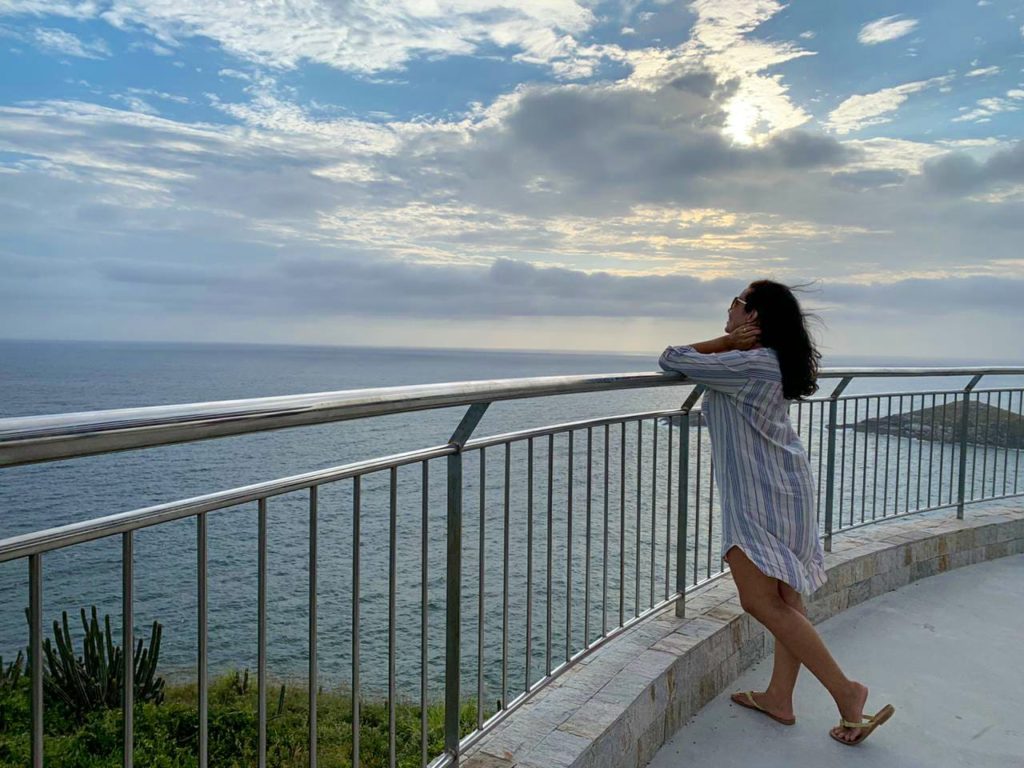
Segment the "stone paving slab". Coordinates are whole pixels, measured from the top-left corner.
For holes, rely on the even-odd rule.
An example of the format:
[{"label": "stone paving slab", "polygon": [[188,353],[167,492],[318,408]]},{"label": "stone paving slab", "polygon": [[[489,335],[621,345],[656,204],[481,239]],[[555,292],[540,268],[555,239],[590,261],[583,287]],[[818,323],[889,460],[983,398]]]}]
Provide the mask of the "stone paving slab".
[{"label": "stone paving slab", "polygon": [[764,659],[742,675],[666,741],[648,768],[711,766],[718,768],[791,768],[795,766],[860,766],[876,768],[1012,768],[1024,767],[1024,671],[1024,555],[1017,555],[954,570],[908,585],[824,621],[817,629],[846,673],[870,686],[869,712],[891,702],[897,712],[863,744],[851,749],[831,741],[826,732],[839,721],[835,706],[825,689],[803,669],[795,693],[796,726],[786,727],[729,702],[731,690],[763,690],[771,676],[771,659]]}]

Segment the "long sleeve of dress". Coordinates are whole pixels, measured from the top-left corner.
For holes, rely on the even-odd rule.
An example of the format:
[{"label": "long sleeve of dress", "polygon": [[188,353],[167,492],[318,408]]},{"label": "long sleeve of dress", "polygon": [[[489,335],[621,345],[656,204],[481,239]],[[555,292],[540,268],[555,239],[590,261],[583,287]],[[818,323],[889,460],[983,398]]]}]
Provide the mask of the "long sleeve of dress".
[{"label": "long sleeve of dress", "polygon": [[709,388],[729,395],[737,396],[750,379],[759,376],[758,367],[764,367],[762,355],[752,355],[748,352],[735,350],[718,353],[699,353],[690,345],[666,347],[659,360],[659,365],[663,370],[681,373],[695,383],[704,384]]}]

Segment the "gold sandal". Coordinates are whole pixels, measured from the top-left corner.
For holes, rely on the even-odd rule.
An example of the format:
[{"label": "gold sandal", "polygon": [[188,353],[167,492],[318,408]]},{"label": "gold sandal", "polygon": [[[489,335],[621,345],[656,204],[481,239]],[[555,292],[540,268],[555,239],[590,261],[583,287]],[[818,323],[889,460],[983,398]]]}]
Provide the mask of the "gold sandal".
[{"label": "gold sandal", "polygon": [[865,717],[863,722],[857,723],[847,721],[841,718],[839,727],[855,729],[863,729],[856,737],[853,741],[848,741],[835,735],[831,730],[828,734],[835,740],[845,745],[850,746],[858,745],[862,742],[878,727],[884,723],[894,714],[895,710],[892,705],[887,704],[874,715]]},{"label": "gold sandal", "polygon": [[775,715],[757,704],[753,697],[754,690],[753,691],[737,692],[731,695],[731,701],[741,706],[761,712],[776,721],[784,725],[794,725],[796,722],[796,718],[785,719]]}]

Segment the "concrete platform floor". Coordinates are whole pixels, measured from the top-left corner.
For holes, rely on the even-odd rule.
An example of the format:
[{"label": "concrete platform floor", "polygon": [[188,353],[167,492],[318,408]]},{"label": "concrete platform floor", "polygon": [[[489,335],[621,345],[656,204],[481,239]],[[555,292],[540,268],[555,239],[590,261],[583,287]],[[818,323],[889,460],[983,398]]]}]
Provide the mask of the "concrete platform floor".
[{"label": "concrete platform floor", "polygon": [[1024,555],[1015,555],[929,577],[859,605],[818,625],[819,631],[843,670],[871,688],[866,711],[874,712],[889,702],[897,709],[895,715],[860,746],[846,748],[829,738],[828,729],[838,723],[837,709],[825,690],[806,669],[801,670],[795,694],[796,725],[787,727],[728,701],[731,690],[764,690],[771,675],[770,656],[743,674],[732,688],[712,701],[666,742],[650,764],[650,768],[740,768],[794,768],[828,766],[865,766],[891,768],[932,768],[950,766],[977,768],[1024,768]]}]

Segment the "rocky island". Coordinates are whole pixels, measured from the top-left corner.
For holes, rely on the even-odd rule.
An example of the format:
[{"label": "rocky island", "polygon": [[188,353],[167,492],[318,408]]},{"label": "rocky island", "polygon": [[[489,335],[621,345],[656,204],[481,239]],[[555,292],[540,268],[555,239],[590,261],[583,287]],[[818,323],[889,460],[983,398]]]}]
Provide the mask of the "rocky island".
[{"label": "rocky island", "polygon": [[[936,440],[953,443],[959,442],[963,416],[963,404],[958,402],[875,418],[866,418],[852,425],[853,429],[864,432],[901,435],[922,440]],[[967,407],[967,442],[971,444],[983,444],[995,447],[1014,449],[1024,448],[1024,417],[1010,410],[971,400]]]}]

